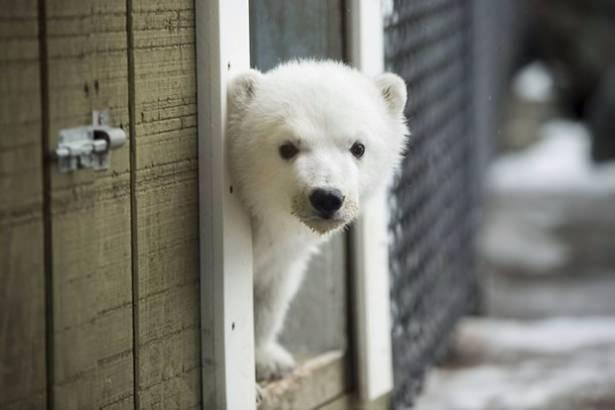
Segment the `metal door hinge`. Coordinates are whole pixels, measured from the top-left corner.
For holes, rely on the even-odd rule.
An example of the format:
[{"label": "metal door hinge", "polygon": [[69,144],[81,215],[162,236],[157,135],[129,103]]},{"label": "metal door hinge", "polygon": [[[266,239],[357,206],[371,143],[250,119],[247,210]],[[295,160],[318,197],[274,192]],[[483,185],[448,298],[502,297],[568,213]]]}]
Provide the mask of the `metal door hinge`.
[{"label": "metal door hinge", "polygon": [[95,170],[104,170],[108,169],[110,161],[110,150],[119,148],[125,143],[127,138],[124,130],[120,128],[116,128],[103,124],[108,122],[108,112],[93,112],[94,125],[59,130],[59,141],[55,152],[58,163],[59,171],[64,173],[86,168],[91,168]]}]

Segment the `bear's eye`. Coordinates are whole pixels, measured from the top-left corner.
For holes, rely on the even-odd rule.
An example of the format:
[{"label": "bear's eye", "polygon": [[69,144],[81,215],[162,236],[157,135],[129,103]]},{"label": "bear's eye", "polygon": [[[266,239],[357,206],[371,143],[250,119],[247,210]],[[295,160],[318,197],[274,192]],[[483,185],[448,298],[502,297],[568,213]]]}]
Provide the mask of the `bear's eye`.
[{"label": "bear's eye", "polygon": [[362,143],[358,142],[355,142],[350,149],[350,151],[356,158],[360,158],[364,155],[365,151],[365,147]]},{"label": "bear's eye", "polygon": [[289,142],[286,142],[279,147],[279,153],[281,157],[285,160],[289,160],[296,156],[299,152],[299,149],[293,144]]}]

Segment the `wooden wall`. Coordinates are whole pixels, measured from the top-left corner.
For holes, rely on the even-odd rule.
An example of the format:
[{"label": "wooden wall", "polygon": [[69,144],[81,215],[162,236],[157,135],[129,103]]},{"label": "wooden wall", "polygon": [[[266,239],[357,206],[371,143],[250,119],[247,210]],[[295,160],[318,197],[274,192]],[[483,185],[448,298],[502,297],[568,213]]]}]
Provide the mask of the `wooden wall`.
[{"label": "wooden wall", "polygon": [[[0,409],[180,409],[200,407],[200,374],[198,237],[194,23],[193,1],[182,0],[5,0],[0,8],[0,252]],[[51,160],[59,129],[90,124],[93,110],[109,109],[113,124],[123,128],[131,138],[126,145],[113,153],[109,171],[82,170],[69,174],[59,174]]]},{"label": "wooden wall", "polygon": [[[0,10],[0,409],[153,409],[168,410],[201,408],[200,328],[194,3],[190,0],[3,0]],[[254,0],[253,59],[264,70],[280,60],[301,55],[343,58],[342,0],[301,1],[289,9],[284,1]],[[339,236],[310,267],[307,283],[290,311],[291,322],[282,338],[301,358],[347,347],[345,237]],[[82,170],[67,174],[59,173],[52,158],[60,129],[92,124],[92,111],[109,109],[113,125],[123,128],[130,137],[125,146],[113,152],[109,171]],[[331,318],[321,332],[312,332],[324,315]]]},{"label": "wooden wall", "polygon": [[11,0],[7,7],[0,7],[0,288],[0,409],[15,409],[43,408],[46,401],[45,338],[45,293],[43,197],[41,92],[39,70],[38,13],[36,0]]}]

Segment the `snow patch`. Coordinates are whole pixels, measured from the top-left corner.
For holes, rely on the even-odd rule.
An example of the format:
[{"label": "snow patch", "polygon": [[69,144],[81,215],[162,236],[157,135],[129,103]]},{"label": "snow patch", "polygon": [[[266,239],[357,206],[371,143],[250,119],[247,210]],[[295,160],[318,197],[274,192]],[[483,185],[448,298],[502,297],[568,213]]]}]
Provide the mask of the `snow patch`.
[{"label": "snow patch", "polygon": [[610,345],[615,347],[615,318],[607,317],[586,317],[582,318],[557,318],[528,322],[497,320],[466,319],[460,328],[459,339],[471,338],[490,351],[518,351],[537,354],[566,354],[583,348],[604,345]]},{"label": "snow patch", "polygon": [[519,270],[528,271],[539,274],[552,272],[556,269],[562,267],[570,261],[571,254],[570,249],[547,232],[541,229],[537,229],[536,225],[522,224],[504,220],[496,220],[486,225],[484,232],[479,239],[481,252],[486,259],[500,265],[514,267]]},{"label": "snow patch", "polygon": [[542,62],[533,62],[520,70],[513,80],[513,90],[515,94],[523,99],[535,102],[546,102],[553,98],[554,91],[554,80],[548,68]]},{"label": "snow patch", "polygon": [[585,401],[591,403],[593,398],[605,398],[612,401],[615,386],[613,366],[615,363],[612,354],[604,358],[605,352],[599,352],[561,363],[545,363],[525,362],[513,368],[487,366],[451,372],[437,371],[428,376],[426,394],[417,400],[416,410],[490,410],[494,409],[507,410],[543,410],[547,409],[568,410],[587,408],[578,406],[579,402]]},{"label": "snow patch", "polygon": [[[488,357],[478,366],[433,370],[428,376],[424,393],[417,400],[416,410],[543,410],[547,409],[570,410],[585,408],[584,404],[600,402],[608,403],[615,402],[615,318],[561,318],[527,323],[484,319],[464,320],[461,331],[466,332],[479,343],[478,347],[509,354],[511,350],[547,353],[543,356],[527,354],[520,356],[513,362],[490,362]],[[552,355],[555,351],[563,355]]]},{"label": "snow patch", "polygon": [[488,186],[495,191],[521,191],[528,192],[537,191],[545,193],[573,193],[607,194],[615,192],[615,162],[607,163],[596,167],[591,161],[590,154],[590,137],[588,131],[581,123],[561,119],[547,122],[541,129],[541,140],[523,152],[506,155],[497,160],[491,168],[488,177]]},{"label": "snow patch", "polygon": [[394,5],[394,0],[381,0],[381,6],[382,14],[385,18],[389,18],[393,15],[395,10]]}]

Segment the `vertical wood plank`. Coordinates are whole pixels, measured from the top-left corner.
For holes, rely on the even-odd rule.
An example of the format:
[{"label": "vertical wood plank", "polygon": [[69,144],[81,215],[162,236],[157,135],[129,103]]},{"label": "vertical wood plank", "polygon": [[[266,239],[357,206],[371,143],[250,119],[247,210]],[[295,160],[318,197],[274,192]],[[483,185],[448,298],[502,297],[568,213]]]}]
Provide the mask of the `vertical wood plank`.
[{"label": "vertical wood plank", "polygon": [[[110,170],[103,171],[82,170],[68,174],[60,174],[55,168],[51,168],[51,202],[54,366],[53,373],[53,404],[56,409],[127,409],[133,407],[132,291],[131,284],[130,175],[129,148],[127,144],[113,153]],[[91,111],[109,108],[113,124],[127,129],[129,118],[128,103],[126,15],[126,0],[47,0],[45,4],[47,30],[49,118],[49,146],[52,150],[57,144],[58,131],[63,128],[92,124]]]},{"label": "vertical wood plank", "polygon": [[194,2],[190,0],[132,0],[132,59],[134,66],[134,95],[136,168],[135,193],[137,237],[137,256],[138,331],[137,335],[138,375],[138,407],[145,409],[186,409],[199,408],[201,404],[200,327],[198,237],[198,200]]},{"label": "vertical wood plank", "polygon": [[9,0],[0,7],[0,231],[0,409],[45,409],[46,403],[44,259],[42,158],[42,135],[37,0]]}]

